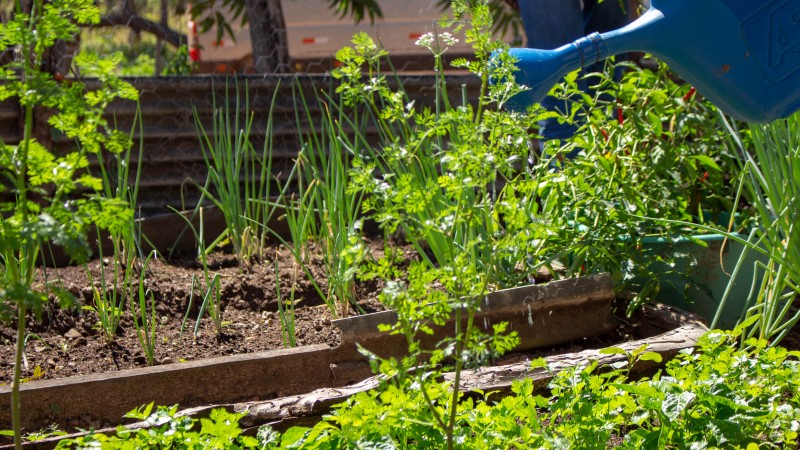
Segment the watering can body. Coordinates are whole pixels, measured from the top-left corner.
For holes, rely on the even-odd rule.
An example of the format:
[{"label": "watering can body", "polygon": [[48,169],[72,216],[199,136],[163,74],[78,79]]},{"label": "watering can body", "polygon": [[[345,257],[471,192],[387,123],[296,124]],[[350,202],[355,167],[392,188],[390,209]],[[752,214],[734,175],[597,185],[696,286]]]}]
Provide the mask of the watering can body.
[{"label": "watering can body", "polygon": [[595,33],[553,50],[511,49],[511,54],[518,59],[517,81],[531,89],[514,97],[509,105],[513,109],[523,109],[542,100],[554,84],[568,73],[611,56],[632,51],[643,51],[657,56],[722,110],[737,119],[752,122],[766,122],[785,117],[800,109],[800,0],[652,0],[652,7],[634,22],[620,29],[601,34]]}]

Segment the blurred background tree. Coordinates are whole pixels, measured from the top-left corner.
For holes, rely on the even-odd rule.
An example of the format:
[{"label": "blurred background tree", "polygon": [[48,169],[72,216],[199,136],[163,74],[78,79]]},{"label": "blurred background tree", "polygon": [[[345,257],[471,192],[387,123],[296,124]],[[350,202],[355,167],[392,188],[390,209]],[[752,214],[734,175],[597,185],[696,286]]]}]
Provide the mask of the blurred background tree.
[{"label": "blurred background tree", "polygon": [[[148,75],[147,71],[135,66],[154,66],[150,74],[167,74],[187,70],[189,66],[182,67],[174,58],[184,56],[186,51],[180,49],[188,43],[184,16],[188,13],[197,24],[199,34],[215,29],[218,42],[225,38],[234,39],[232,24],[249,25],[253,52],[254,70],[260,73],[286,72],[290,70],[288,48],[282,3],[288,0],[103,0],[102,8],[103,14],[100,23],[94,26],[93,30],[124,27],[130,29],[125,42],[110,43],[112,33],[105,32],[97,33],[103,43],[93,50],[104,53],[122,50],[131,61],[130,74],[122,70],[122,75]],[[374,21],[383,17],[378,0],[327,0],[329,7],[334,14],[353,19],[355,24],[365,20]],[[517,0],[490,0],[496,31],[521,36],[522,27],[519,18]],[[0,6],[0,22],[12,16],[19,2],[23,10],[31,0],[13,0]],[[68,43],[60,49],[65,54],[57,55],[62,64],[55,64],[54,71],[66,72],[63,62],[70,60],[68,52],[77,45]],[[450,0],[437,0],[437,6],[444,10],[450,6]],[[155,43],[142,44],[144,33],[156,38]],[[0,54],[0,60],[12,56]]]}]

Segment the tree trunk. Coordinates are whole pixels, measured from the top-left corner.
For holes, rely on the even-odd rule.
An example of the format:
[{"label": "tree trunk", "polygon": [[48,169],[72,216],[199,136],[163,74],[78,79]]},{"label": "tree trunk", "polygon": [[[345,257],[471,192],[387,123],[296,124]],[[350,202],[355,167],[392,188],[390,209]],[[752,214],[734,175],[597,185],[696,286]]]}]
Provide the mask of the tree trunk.
[{"label": "tree trunk", "polygon": [[290,71],[286,27],[281,7],[280,0],[244,0],[250,28],[254,71],[261,73],[284,73]]},{"label": "tree trunk", "polygon": [[[164,68],[164,60],[165,58],[162,39],[157,38],[155,52],[155,76],[159,76],[162,75]],[[167,0],[161,0],[160,7],[160,25],[165,28],[169,28],[168,17],[168,7]]]}]

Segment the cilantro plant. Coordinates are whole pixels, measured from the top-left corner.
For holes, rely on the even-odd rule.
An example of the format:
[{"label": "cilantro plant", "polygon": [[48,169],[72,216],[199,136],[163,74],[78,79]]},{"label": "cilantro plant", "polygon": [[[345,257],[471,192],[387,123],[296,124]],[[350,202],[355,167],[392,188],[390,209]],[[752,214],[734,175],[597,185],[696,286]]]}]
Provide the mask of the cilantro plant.
[{"label": "cilantro plant", "polygon": [[[12,386],[12,422],[17,448],[21,445],[19,386],[21,374],[21,360],[28,316],[38,317],[48,304],[48,294],[54,295],[60,307],[69,307],[74,300],[66,291],[37,284],[36,277],[41,248],[46,243],[58,244],[73,259],[82,260],[89,256],[85,230],[93,223],[114,233],[122,229],[132,218],[132,213],[123,201],[108,199],[101,195],[102,181],[88,174],[89,155],[96,155],[103,149],[116,153],[123,152],[130,144],[128,136],[113,129],[102,115],[106,106],[117,98],[135,100],[138,95],[134,88],[110,74],[112,65],[93,57],[78,56],[75,61],[86,75],[98,77],[99,88],[88,92],[83,84],[72,80],[60,81],[40,69],[47,50],[59,39],[71,40],[79,30],[77,25],[98,22],[99,12],[91,0],[33,0],[30,14],[23,12],[23,2],[17,0],[14,14],[8,22],[0,25],[0,51],[14,47],[17,58],[0,68],[0,99],[15,98],[21,104],[24,120],[19,144],[0,143],[0,172],[4,176],[0,188],[0,271],[0,320],[17,322],[16,350]],[[76,150],[56,155],[34,136],[34,110],[38,108],[46,109],[50,114],[48,121],[53,134],[59,133],[76,142]]]},{"label": "cilantro plant", "polygon": [[[461,395],[457,389],[463,369],[475,367],[512,348],[518,341],[513,333],[505,334],[505,325],[497,324],[485,331],[473,321],[481,299],[490,290],[527,281],[526,269],[516,263],[529,252],[531,241],[515,237],[533,221],[533,215],[504,215],[499,205],[507,198],[525,195],[517,189],[531,177],[519,164],[528,158],[531,127],[537,117],[500,112],[501,105],[522,88],[513,83],[513,65],[502,43],[492,39],[490,11],[486,2],[454,1],[452,18],[441,21],[442,34],[421,36],[419,44],[429,49],[435,57],[435,105],[419,108],[401,89],[391,88],[390,79],[381,73],[381,60],[386,54],[365,34],[357,34],[351,46],[336,53],[341,65],[332,75],[341,82],[336,91],[351,113],[338,115],[339,120],[350,120],[350,129],[364,130],[362,119],[378,130],[380,143],[377,149],[366,135],[357,132],[354,141],[359,145],[352,161],[350,190],[364,195],[364,207],[388,234],[399,231],[416,247],[421,258],[406,268],[394,265],[391,255],[373,268],[387,283],[380,300],[399,314],[397,324],[385,330],[405,337],[409,347],[409,357],[385,360],[370,354],[375,367],[387,376],[386,386],[374,399],[370,414],[404,405],[403,410],[432,426],[409,428],[408,440],[454,449],[458,446],[457,421]],[[461,98],[453,101],[442,73],[442,56],[461,34],[474,48],[475,60],[460,59],[453,64],[474,73],[480,80],[479,100],[474,105]],[[442,326],[453,316],[452,336],[432,349],[420,345],[421,335],[432,333],[432,326]],[[451,384],[439,381],[439,374],[450,369],[455,374]],[[348,416],[341,416],[341,431],[349,429]],[[355,445],[357,438],[343,434],[346,443]],[[305,443],[317,439],[316,431],[303,438]],[[501,56],[490,65],[490,55],[496,52]],[[490,85],[489,78],[502,81]],[[380,426],[391,427],[388,421]]]},{"label": "cilantro plant", "polygon": [[[400,89],[392,89],[388,78],[380,74],[380,59],[385,55],[366,34],[356,35],[355,46],[342,49],[336,56],[342,65],[332,74],[342,82],[337,91],[348,105],[361,107],[352,114],[369,115],[380,136],[380,147],[365,145],[365,151],[352,161],[351,189],[365,193],[364,207],[388,234],[399,232],[413,245],[428,268],[446,270],[448,266],[477,275],[476,282],[466,282],[462,294],[479,295],[486,290],[518,285],[528,279],[537,243],[534,237],[537,220],[535,210],[517,208],[520,203],[535,203],[531,189],[532,173],[520,167],[529,158],[533,127],[540,115],[501,112],[502,105],[523,87],[514,83],[512,62],[502,43],[494,40],[489,32],[491,21],[480,1],[472,11],[465,1],[453,3],[453,18],[442,22],[443,29],[452,29],[453,34],[423,35],[418,42],[432,51],[436,60],[435,103],[432,107],[420,107]],[[461,32],[474,49],[475,60],[458,59],[453,64],[476,75],[480,81],[478,101],[470,105],[463,90],[455,100],[443,74],[441,57]],[[499,55],[490,65],[491,53]],[[369,137],[361,135],[361,142],[369,142]]]},{"label": "cilantro plant", "polygon": [[[779,348],[768,348],[768,341],[749,339],[750,350],[740,350],[735,344],[744,328],[730,332],[712,331],[701,338],[696,349],[683,351],[651,378],[628,380],[629,369],[640,360],[660,360],[660,356],[643,348],[628,353],[613,347],[603,353],[624,353],[628,360],[620,366],[600,367],[594,362],[555,373],[546,395],[540,394],[531,378],[514,382],[511,395],[500,397],[479,393],[462,399],[457,408],[453,435],[459,449],[519,448],[588,449],[723,448],[740,449],[795,448],[800,428],[800,385],[798,353]],[[294,427],[282,435],[280,448],[317,449],[361,448],[444,448],[446,438],[427,408],[423,397],[442,398],[442,384],[414,384],[412,390],[389,386],[380,391],[359,394],[336,408],[333,414],[311,429]],[[543,359],[533,362],[534,367],[548,369]],[[427,388],[426,395],[417,391]]]},{"label": "cilantro plant", "polygon": [[177,414],[177,406],[154,408],[152,403],[146,406],[130,412],[124,417],[144,422],[147,427],[137,430],[128,430],[123,427],[118,428],[116,434],[111,436],[97,433],[90,433],[86,436],[74,439],[65,439],[59,442],[57,449],[72,448],[137,449],[166,449],[170,448],[190,450],[213,449],[274,449],[273,443],[280,439],[278,434],[265,427],[256,437],[244,435],[238,423],[243,414],[231,413],[221,408],[212,410],[208,417],[198,420]]}]

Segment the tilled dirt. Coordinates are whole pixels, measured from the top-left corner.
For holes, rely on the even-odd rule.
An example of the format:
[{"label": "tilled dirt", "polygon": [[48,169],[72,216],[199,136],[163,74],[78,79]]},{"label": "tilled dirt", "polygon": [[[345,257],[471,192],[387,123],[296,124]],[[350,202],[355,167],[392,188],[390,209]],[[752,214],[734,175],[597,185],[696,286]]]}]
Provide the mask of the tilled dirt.
[{"label": "tilled dirt", "polygon": [[[194,333],[204,293],[192,283],[204,280],[204,270],[199,262],[191,258],[171,261],[151,260],[145,273],[145,286],[156,303],[157,343],[154,354],[156,365],[281,348],[289,345],[281,318],[276,279],[280,282],[282,306],[287,306],[294,280],[295,320],[295,345],[324,344],[337,346],[340,338],[338,329],[330,323],[334,315],[287,250],[276,247],[265,252],[265,257],[242,266],[231,254],[217,254],[210,257],[208,267],[210,275],[219,274],[221,282],[222,328],[219,335],[207,313],[201,316],[197,334]],[[95,306],[94,293],[101,290],[101,266],[109,277],[111,266],[107,260],[92,260],[88,265],[41,270],[40,281],[68,289],[77,299],[75,307],[67,311],[51,306],[38,321],[28,316],[23,377],[27,379],[49,379],[146,366],[147,362],[127,303],[119,329],[112,342],[108,342],[101,330],[97,313],[88,308]],[[0,385],[10,383],[13,367],[16,324],[0,325]],[[384,309],[376,299],[382,286],[378,281],[357,282],[358,308],[365,313]],[[327,288],[321,253],[312,247],[310,271],[324,292]],[[373,257],[380,257],[384,247],[383,240],[368,241]],[[137,283],[140,271],[136,269]]]}]

